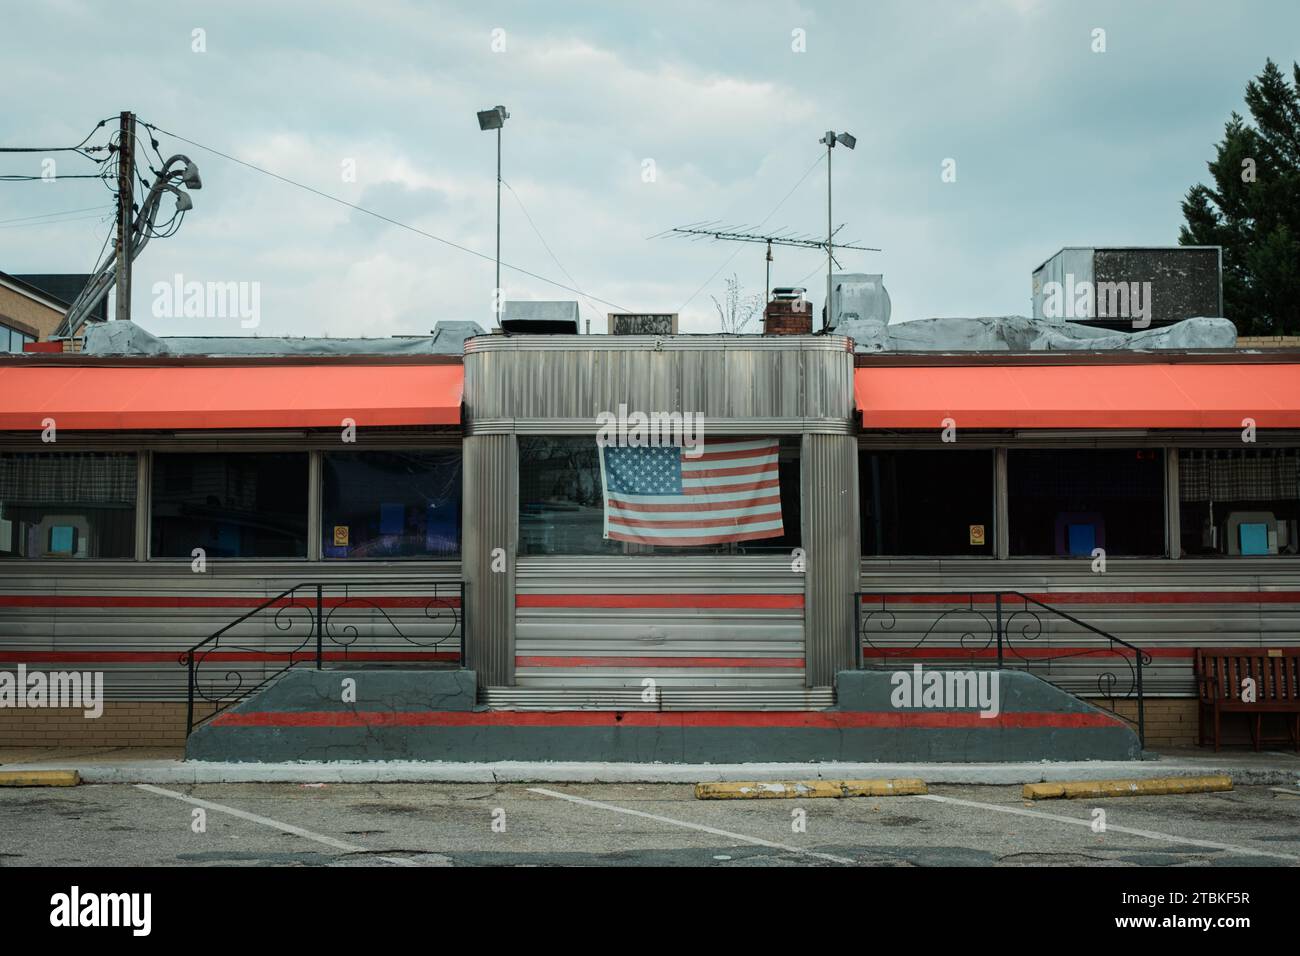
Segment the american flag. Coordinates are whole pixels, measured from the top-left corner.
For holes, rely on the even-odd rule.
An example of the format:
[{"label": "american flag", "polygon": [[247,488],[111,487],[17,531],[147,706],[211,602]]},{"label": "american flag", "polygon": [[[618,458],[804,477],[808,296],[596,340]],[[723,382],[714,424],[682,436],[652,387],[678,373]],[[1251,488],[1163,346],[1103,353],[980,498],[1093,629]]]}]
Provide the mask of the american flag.
[{"label": "american flag", "polygon": [[600,448],[605,509],[605,536],[610,539],[654,545],[689,546],[775,537],[783,534],[778,468],[779,441],[761,439],[703,444],[692,450],[703,453],[689,458],[681,446],[641,447],[604,446]]}]

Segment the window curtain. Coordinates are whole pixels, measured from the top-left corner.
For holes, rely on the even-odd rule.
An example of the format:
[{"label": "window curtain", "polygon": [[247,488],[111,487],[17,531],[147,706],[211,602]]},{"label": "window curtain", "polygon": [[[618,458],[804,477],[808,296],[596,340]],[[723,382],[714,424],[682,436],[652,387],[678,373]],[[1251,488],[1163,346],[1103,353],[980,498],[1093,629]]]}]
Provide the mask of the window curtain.
[{"label": "window curtain", "polygon": [[1184,501],[1271,501],[1300,498],[1300,453],[1295,449],[1186,449],[1179,452],[1180,475],[1179,479],[1180,499]]},{"label": "window curtain", "polygon": [[136,491],[136,457],[130,453],[73,453],[24,453],[0,455],[0,501],[13,505],[61,505],[134,506]]}]

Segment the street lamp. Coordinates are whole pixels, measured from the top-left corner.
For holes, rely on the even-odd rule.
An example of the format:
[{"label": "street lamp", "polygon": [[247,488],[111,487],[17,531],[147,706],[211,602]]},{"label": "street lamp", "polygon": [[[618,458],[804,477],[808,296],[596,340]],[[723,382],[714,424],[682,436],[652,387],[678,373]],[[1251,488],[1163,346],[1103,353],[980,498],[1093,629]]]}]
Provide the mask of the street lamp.
[{"label": "street lamp", "polygon": [[496,276],[493,303],[495,313],[499,316],[501,305],[499,300],[501,294],[500,271],[501,207],[501,131],[505,121],[510,115],[502,105],[498,105],[494,108],[476,113],[481,131],[486,131],[496,129],[497,133],[497,177],[496,200]]},{"label": "street lamp", "polygon": [[851,134],[846,132],[836,133],[828,130],[819,142],[827,146],[828,192],[827,277],[823,324],[823,331],[828,327],[831,319],[833,244],[833,233],[831,203],[832,195],[831,172],[831,151],[838,142],[851,150],[856,147],[856,138]]}]

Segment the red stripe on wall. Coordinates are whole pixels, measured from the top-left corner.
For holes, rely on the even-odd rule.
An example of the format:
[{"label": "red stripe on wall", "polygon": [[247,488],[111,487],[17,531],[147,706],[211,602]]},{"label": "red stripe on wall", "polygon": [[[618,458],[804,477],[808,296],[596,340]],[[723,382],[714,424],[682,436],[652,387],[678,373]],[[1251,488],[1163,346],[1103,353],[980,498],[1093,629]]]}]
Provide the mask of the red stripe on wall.
[{"label": "red stripe on wall", "polygon": [[972,729],[1097,728],[1123,724],[1119,719],[1102,713],[1008,712],[984,719],[976,712],[899,711],[887,712],[731,712],[574,711],[546,712],[491,711],[479,712],[314,712],[227,712],[210,721],[211,726],[241,727],[356,728],[393,727],[589,727],[604,728],[627,727],[777,728],[837,730],[867,728]]},{"label": "red stripe on wall", "polygon": [[[518,606],[593,607],[803,608],[803,595],[519,595]],[[264,597],[209,596],[70,595],[10,594],[0,596],[0,607],[89,608],[116,607],[147,608],[253,608],[265,602]],[[1030,593],[1030,597],[1052,604],[1247,604],[1300,603],[1300,591],[1139,592],[1078,592]],[[350,603],[358,608],[370,604],[385,608],[424,608],[433,598],[426,596],[385,597],[356,597],[351,599],[325,598],[322,605],[331,608]],[[886,604],[938,604],[967,599],[963,596],[938,593],[922,595],[886,595]],[[314,608],[314,597],[276,602],[267,607],[293,607]],[[436,598],[450,608],[460,607],[459,597]],[[975,604],[993,604],[993,595],[976,595]],[[1014,598],[1005,598],[1004,610],[1015,611]],[[877,601],[879,596],[863,596],[864,606]]]},{"label": "red stripe on wall", "polygon": [[686,667],[735,668],[803,668],[805,663],[803,658],[785,657],[781,658],[723,657],[571,656],[517,656],[515,662],[517,667],[646,667],[681,668]]},{"label": "red stripe on wall", "polygon": [[[0,661],[16,663],[52,663],[75,662],[98,663],[178,663],[183,659],[184,649],[167,652],[147,651],[7,651],[0,647]],[[328,651],[323,654],[323,660],[348,662],[381,661],[459,661],[459,652],[373,652],[348,654],[340,651]],[[291,659],[299,661],[315,661],[315,653],[312,649],[294,652],[215,651],[206,655],[196,654],[196,661],[222,662],[287,661]]]},{"label": "red stripe on wall", "polygon": [[[112,595],[0,595],[0,607],[120,607],[143,608],[256,608],[266,603],[267,598],[224,596],[134,596]],[[358,595],[351,598],[325,597],[322,602],[322,607],[333,608],[342,606],[423,609],[435,601],[448,608],[459,608],[460,597],[405,596],[397,597],[374,597]],[[268,604],[267,608],[301,607],[315,609],[315,598],[313,594],[309,597],[288,598]]]},{"label": "red stripe on wall", "polygon": [[673,608],[772,609],[803,609],[805,597],[801,594],[704,594],[684,593],[670,594],[648,593],[644,594],[517,594],[516,602],[517,607],[612,608],[635,609]]},{"label": "red stripe on wall", "polygon": [[[1081,591],[1077,592],[1025,592],[1029,598],[1050,604],[1208,604],[1241,603],[1300,603],[1300,591],[1168,591],[1162,592],[1140,591]],[[886,604],[934,604],[938,603],[959,604],[968,601],[968,594],[939,592],[934,594],[901,595],[897,594],[867,594],[862,597],[863,604],[879,603],[882,596]],[[1003,594],[1003,611],[1013,611],[1022,606],[1013,595]],[[993,605],[994,593],[972,595],[975,604]]]},{"label": "red stripe on wall", "polygon": [[[996,659],[997,647],[970,649],[953,647],[945,648],[899,648],[863,647],[863,657],[884,658],[926,658],[949,659],[969,658]],[[1132,652],[1123,649],[1106,647],[1096,648],[1069,646],[1059,646],[1028,648],[1016,643],[1013,650],[1009,645],[1004,649],[1004,660],[1013,663],[1017,659],[1054,658],[1064,656],[1099,656],[1132,657]],[[1190,658],[1194,656],[1195,647],[1165,647],[1153,648],[1145,645],[1142,652],[1150,657],[1179,658]]]}]

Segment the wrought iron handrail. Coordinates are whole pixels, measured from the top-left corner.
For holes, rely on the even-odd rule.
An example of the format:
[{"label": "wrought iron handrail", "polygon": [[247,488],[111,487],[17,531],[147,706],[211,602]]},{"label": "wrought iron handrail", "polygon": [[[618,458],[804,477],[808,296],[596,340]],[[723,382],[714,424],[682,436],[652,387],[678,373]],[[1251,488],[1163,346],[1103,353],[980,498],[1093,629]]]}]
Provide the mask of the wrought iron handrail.
[{"label": "wrought iron handrail", "polygon": [[[178,662],[188,669],[187,710],[187,738],[197,725],[194,716],[196,696],[217,705],[197,723],[207,721],[294,667],[313,659],[318,670],[324,667],[327,639],[346,655],[361,633],[355,623],[333,624],[332,617],[343,608],[367,607],[379,613],[401,639],[420,647],[439,647],[455,634],[459,635],[458,658],[462,667],[466,660],[467,623],[464,581],[410,579],[402,580],[368,580],[300,582],[257,605],[180,654]],[[273,624],[278,631],[292,631],[295,621],[284,612],[301,609],[309,612],[310,629],[294,647],[277,652],[289,656],[286,664],[245,689],[243,675],[235,668],[225,671],[224,680],[235,682],[233,687],[212,697],[202,687],[199,671],[208,658],[220,649],[222,638],[243,623],[272,608],[276,608]],[[449,623],[445,635],[429,642],[409,636],[377,601],[378,596],[366,596],[368,589],[379,588],[410,590],[431,588],[432,593],[401,596],[416,602],[423,600],[423,617],[435,621],[446,612]],[[227,646],[251,654],[277,653],[265,648]],[[326,610],[326,599],[341,591],[343,597]],[[298,595],[304,593],[309,602],[314,591],[314,604],[298,601]],[[439,616],[429,613],[436,608]]]},{"label": "wrought iron handrail", "polygon": [[[989,630],[989,636],[980,649],[996,646],[998,669],[1006,666],[1006,653],[1016,656],[1029,667],[1032,658],[1020,654],[1008,633],[1010,624],[1017,616],[1026,614],[1034,619],[1037,629],[1030,635],[1028,625],[1021,628],[1020,637],[1026,641],[1035,640],[1042,632],[1042,625],[1031,605],[1080,627],[1108,641],[1111,648],[1120,647],[1132,654],[1123,658],[1130,671],[1131,681],[1127,692],[1121,695],[1114,694],[1118,676],[1107,670],[1097,677],[1100,695],[1111,702],[1110,710],[1118,717],[1136,725],[1140,743],[1145,747],[1145,716],[1143,682],[1143,666],[1152,662],[1150,653],[1059,608],[1019,591],[881,591],[877,592],[855,592],[853,596],[855,668],[863,669],[864,598],[880,598],[880,606],[867,614],[868,620],[876,614],[887,615],[891,622],[881,627],[882,632],[892,630],[896,621],[894,613],[886,608],[887,599],[897,597],[964,598],[966,607],[950,608],[939,613],[936,619],[912,647],[919,647],[948,615],[954,613],[971,613],[983,620]],[[1137,721],[1118,712],[1114,705],[1116,698],[1136,698]],[[1052,657],[1036,656],[1033,660],[1049,662],[1067,658],[1091,656],[1096,650],[1089,649],[1082,652],[1063,654]],[[975,608],[977,599],[992,603],[994,619],[990,622],[985,612]],[[1004,617],[1006,597],[1023,601],[1024,605]],[[971,649],[966,643],[967,638],[979,639],[970,630],[961,634],[961,649]]]}]

